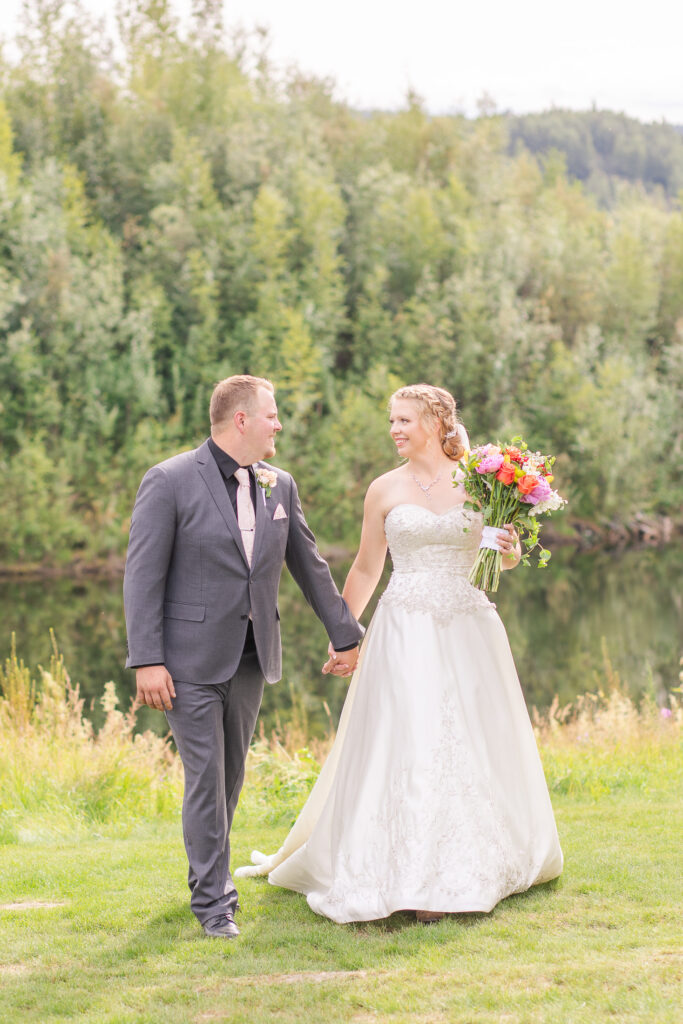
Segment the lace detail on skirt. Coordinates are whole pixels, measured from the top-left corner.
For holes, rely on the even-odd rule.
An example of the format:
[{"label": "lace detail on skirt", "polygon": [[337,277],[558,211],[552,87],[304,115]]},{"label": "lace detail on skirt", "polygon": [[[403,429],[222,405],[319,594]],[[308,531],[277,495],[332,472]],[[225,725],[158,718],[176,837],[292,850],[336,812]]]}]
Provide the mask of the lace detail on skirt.
[{"label": "lace detail on skirt", "polygon": [[[461,910],[487,910],[504,897],[527,887],[532,860],[529,851],[516,848],[505,820],[505,809],[496,805],[491,785],[474,763],[468,743],[461,733],[455,701],[444,693],[439,727],[433,747],[427,752],[429,761],[426,770],[407,758],[394,777],[380,809],[368,822],[369,843],[367,849],[342,850],[335,863],[333,887],[325,894],[322,902],[334,912],[334,907],[376,907],[377,917],[385,916],[387,903],[396,903],[397,894],[405,894],[406,905],[400,909]],[[416,776],[421,782],[418,799],[414,789]]]}]

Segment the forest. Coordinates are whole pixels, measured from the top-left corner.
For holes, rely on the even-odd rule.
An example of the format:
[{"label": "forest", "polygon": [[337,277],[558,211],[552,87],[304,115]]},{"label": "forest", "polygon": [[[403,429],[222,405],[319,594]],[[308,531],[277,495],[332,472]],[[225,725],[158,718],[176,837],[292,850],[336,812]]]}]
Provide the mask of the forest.
[{"label": "forest", "polygon": [[683,189],[683,128],[663,123],[644,124],[623,114],[606,111],[584,111],[550,110],[542,113],[507,117],[508,152],[514,153],[519,143],[533,153],[542,155],[555,151],[565,158],[568,175],[584,183],[587,189],[605,206],[611,205],[618,196],[622,183],[627,182],[640,185],[650,192],[660,192],[674,201]]},{"label": "forest", "polygon": [[628,525],[637,516],[680,517],[683,367],[683,135],[668,126],[646,126],[609,112],[431,117],[413,93],[399,112],[358,112],[336,98],[334,84],[272,67],[265,33],[223,35],[221,0],[196,0],[190,24],[178,26],[166,0],[132,0],[120,6],[117,44],[73,2],[28,0],[24,28],[0,66],[0,470],[2,481],[0,563],[4,566],[95,564],[122,559],[134,495],[146,467],[206,437],[208,398],[217,379],[242,371],[272,378],[284,426],[276,461],[296,475],[310,522],[323,545],[353,546],[358,539],[363,493],[370,480],[396,463],[387,432],[387,398],[397,386],[422,379],[451,389],[474,442],[523,434],[533,448],[557,454],[556,485],[570,501],[565,520]]}]

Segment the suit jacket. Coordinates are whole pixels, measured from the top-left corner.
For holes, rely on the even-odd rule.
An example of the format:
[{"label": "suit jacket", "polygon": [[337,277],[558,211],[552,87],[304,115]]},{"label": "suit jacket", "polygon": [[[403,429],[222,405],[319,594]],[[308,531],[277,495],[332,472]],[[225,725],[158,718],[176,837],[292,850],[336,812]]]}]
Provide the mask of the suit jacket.
[{"label": "suit jacket", "polygon": [[[145,664],[164,664],[174,679],[212,685],[232,678],[242,655],[250,612],[257,654],[264,677],[271,684],[281,678],[281,644],[277,596],[282,567],[285,562],[310,605],[322,621],[334,646],[346,648],[359,640],[363,631],[339,594],[304,517],[295,482],[289,473],[268,464],[261,465],[278,473],[269,498],[257,487],[252,567],[248,565],[236,516],[217,465],[205,441],[198,449],[174,456],[150,469],[142,480],[133,510],[124,581],[124,600],[128,641],[127,667]],[[273,518],[280,505],[286,515]]]}]

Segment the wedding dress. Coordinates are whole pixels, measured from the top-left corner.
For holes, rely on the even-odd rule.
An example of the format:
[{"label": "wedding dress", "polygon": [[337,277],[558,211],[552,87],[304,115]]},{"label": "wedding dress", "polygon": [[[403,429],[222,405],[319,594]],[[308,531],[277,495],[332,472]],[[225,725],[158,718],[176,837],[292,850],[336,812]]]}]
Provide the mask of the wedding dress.
[{"label": "wedding dress", "polygon": [[492,602],[467,581],[481,538],[481,515],[457,505],[440,516],[421,506],[405,503],[392,507],[384,522],[394,570],[369,627],[343,710],[336,739],[308,800],[281,849],[269,858],[254,852],[254,866],[237,869],[236,876],[267,874],[270,882],[305,894],[312,910],[339,923],[379,919],[407,909],[451,912],[490,911],[502,898],[558,876],[562,869],[562,855],[543,770],[504,628]]}]

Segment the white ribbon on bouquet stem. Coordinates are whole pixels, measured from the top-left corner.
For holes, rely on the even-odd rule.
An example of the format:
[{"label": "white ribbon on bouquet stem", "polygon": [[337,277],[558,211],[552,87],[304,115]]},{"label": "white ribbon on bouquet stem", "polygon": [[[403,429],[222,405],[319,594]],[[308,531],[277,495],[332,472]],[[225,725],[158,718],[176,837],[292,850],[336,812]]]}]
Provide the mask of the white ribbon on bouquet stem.
[{"label": "white ribbon on bouquet stem", "polygon": [[488,548],[499,552],[502,550],[499,543],[498,534],[502,528],[490,526],[484,526],[482,532],[482,537],[480,543],[479,548]]}]

